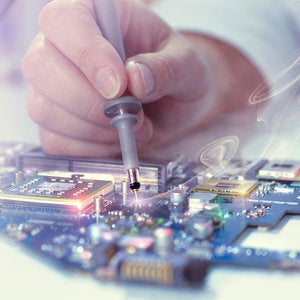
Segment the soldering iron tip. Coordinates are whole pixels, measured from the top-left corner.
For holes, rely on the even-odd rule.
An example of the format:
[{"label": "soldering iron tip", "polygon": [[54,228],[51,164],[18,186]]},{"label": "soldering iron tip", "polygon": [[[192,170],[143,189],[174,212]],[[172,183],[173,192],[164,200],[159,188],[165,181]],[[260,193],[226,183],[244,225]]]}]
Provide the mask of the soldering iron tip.
[{"label": "soldering iron tip", "polygon": [[135,200],[138,201],[138,190],[133,190],[133,191],[135,195]]}]

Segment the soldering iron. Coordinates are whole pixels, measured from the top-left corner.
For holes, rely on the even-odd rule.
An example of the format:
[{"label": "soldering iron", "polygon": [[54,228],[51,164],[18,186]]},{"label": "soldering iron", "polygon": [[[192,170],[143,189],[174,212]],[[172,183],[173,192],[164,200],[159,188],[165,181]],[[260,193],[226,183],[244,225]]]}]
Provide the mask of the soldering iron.
[{"label": "soldering iron", "polygon": [[[132,191],[136,194],[140,187],[139,176],[139,165],[137,149],[133,127],[137,123],[138,119],[136,115],[141,109],[141,102],[129,95],[125,94],[121,98],[107,101],[104,106],[104,112],[107,117],[111,118],[111,123],[118,131],[122,156],[124,167],[128,175],[129,185]],[[112,44],[112,45],[117,51],[124,63],[126,58],[120,24],[115,1],[113,0],[95,0],[95,7],[98,25],[104,38]]]}]

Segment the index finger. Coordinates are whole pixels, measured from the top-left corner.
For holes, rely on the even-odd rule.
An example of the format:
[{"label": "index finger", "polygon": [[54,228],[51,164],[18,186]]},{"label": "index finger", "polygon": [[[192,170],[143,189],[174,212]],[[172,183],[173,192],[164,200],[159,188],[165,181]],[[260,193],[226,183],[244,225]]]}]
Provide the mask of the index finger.
[{"label": "index finger", "polygon": [[95,20],[94,5],[94,1],[80,0],[75,1],[67,0],[56,0],[51,2],[40,12],[39,23],[41,30],[47,39],[49,39],[62,53],[79,68],[98,91],[106,98],[113,98],[121,96],[125,91],[127,84],[126,74],[123,62],[116,51],[109,42],[104,39],[99,28]]}]

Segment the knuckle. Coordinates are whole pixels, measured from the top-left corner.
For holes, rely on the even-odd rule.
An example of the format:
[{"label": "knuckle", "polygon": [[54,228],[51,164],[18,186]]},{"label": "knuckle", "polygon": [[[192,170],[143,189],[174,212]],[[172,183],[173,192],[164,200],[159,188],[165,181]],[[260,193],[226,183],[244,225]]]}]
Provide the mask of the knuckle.
[{"label": "knuckle", "polygon": [[51,121],[54,110],[54,105],[53,103],[49,101],[41,95],[33,91],[31,91],[28,97],[27,106],[28,113],[32,120],[38,124],[43,127],[48,127]]},{"label": "knuckle", "polygon": [[90,45],[82,45],[82,46],[77,49],[79,49],[78,54],[77,61],[77,65],[80,69],[84,69],[87,65],[92,54],[93,50],[93,44],[88,44]]},{"label": "knuckle", "polygon": [[59,21],[60,19],[64,18],[65,14],[69,12],[67,11],[71,9],[72,1],[67,0],[63,0],[61,1],[52,1],[47,4],[41,11],[39,15],[38,21],[39,25],[42,30],[48,30],[46,29],[50,27],[48,26],[53,26],[53,20]]},{"label": "knuckle", "polygon": [[167,57],[167,56],[161,54],[159,57],[160,63],[161,61],[162,73],[162,80],[160,80],[161,87],[164,91],[168,92],[173,86],[177,84],[176,79],[176,75],[178,70],[177,61],[171,57]]},{"label": "knuckle", "polygon": [[[145,96],[147,102],[153,101],[163,97],[172,95],[175,89],[177,89],[181,82],[183,74],[181,65],[183,64],[184,60],[178,60],[175,55],[171,55],[162,51],[157,53],[149,54],[142,56],[135,56],[135,60],[143,64],[148,65],[151,70],[154,82],[154,86],[151,92]],[[135,83],[135,87],[131,86],[134,91],[137,85]],[[129,85],[133,83],[129,81]],[[135,81],[138,82],[138,80]]]},{"label": "knuckle", "polygon": [[93,100],[90,105],[87,109],[86,115],[86,119],[87,121],[98,125],[101,124],[100,119],[103,114],[103,110],[102,105],[99,100]]},{"label": "knuckle", "polygon": [[62,140],[59,136],[52,132],[41,129],[40,132],[40,137],[41,145],[45,153],[51,155],[60,155],[59,150],[62,144]]},{"label": "knuckle", "polygon": [[105,52],[100,50],[105,48],[105,44],[104,39],[100,36],[95,36],[93,40],[89,43],[88,44],[84,41],[79,42],[77,61],[77,65],[79,69],[84,70],[88,68],[96,71],[97,65],[98,64],[102,64],[101,52]]},{"label": "knuckle", "polygon": [[[91,1],[82,1],[63,0],[59,1],[53,1],[44,7],[39,16],[39,25],[45,36],[54,42],[59,49],[63,50],[65,49],[61,41],[56,38],[57,33],[63,31],[67,31],[71,33],[73,29],[72,24],[74,27],[74,20],[77,20],[81,24],[94,24],[94,18],[92,14],[93,6]],[[101,40],[100,36],[96,36],[94,40],[90,41],[87,38],[83,33],[78,35],[74,34],[74,43],[76,43],[76,51],[73,53],[71,58],[78,67],[82,70],[89,68],[93,65],[92,59],[95,55],[99,56],[99,49],[98,45]]]},{"label": "knuckle", "polygon": [[42,147],[45,153],[52,155],[60,155],[93,157],[110,157],[110,158],[119,156],[120,151],[118,145],[114,144],[110,145],[106,145],[102,143],[91,142],[87,142],[82,140],[73,139],[68,137],[62,136],[53,132],[42,129],[40,131],[40,138]]},{"label": "knuckle", "polygon": [[61,26],[66,23],[64,21],[69,17],[86,18],[86,16],[90,16],[93,9],[93,1],[85,1],[63,0],[58,1],[51,1],[46,5],[44,7],[41,11],[38,19],[39,25],[44,31],[51,27],[51,28],[56,25],[52,23],[55,19],[57,26]]},{"label": "knuckle", "polygon": [[41,35],[38,35],[33,42],[30,47],[26,54],[24,56],[22,62],[22,70],[25,77],[29,82],[33,82],[37,80],[38,79],[40,75],[46,60],[44,59],[43,50],[43,43],[42,41],[43,39]]}]

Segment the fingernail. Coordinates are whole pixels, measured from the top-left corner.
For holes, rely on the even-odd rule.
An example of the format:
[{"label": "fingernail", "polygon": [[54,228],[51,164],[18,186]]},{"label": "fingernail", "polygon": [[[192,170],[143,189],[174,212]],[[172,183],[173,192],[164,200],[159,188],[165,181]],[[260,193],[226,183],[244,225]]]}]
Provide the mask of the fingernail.
[{"label": "fingernail", "polygon": [[140,63],[136,63],[136,66],[139,70],[141,74],[145,89],[146,95],[148,95],[154,90],[155,84],[155,83],[152,72],[151,71],[148,66],[145,65]]},{"label": "fingernail", "polygon": [[115,97],[119,91],[121,86],[121,83],[119,77],[113,68],[112,68],[108,66],[100,69],[96,75],[96,81],[101,93],[105,98],[110,98],[108,99]]},{"label": "fingernail", "polygon": [[141,127],[135,134],[137,141],[141,142],[145,142],[143,143],[150,141],[153,135],[153,125],[151,121],[147,118],[145,118]]}]

